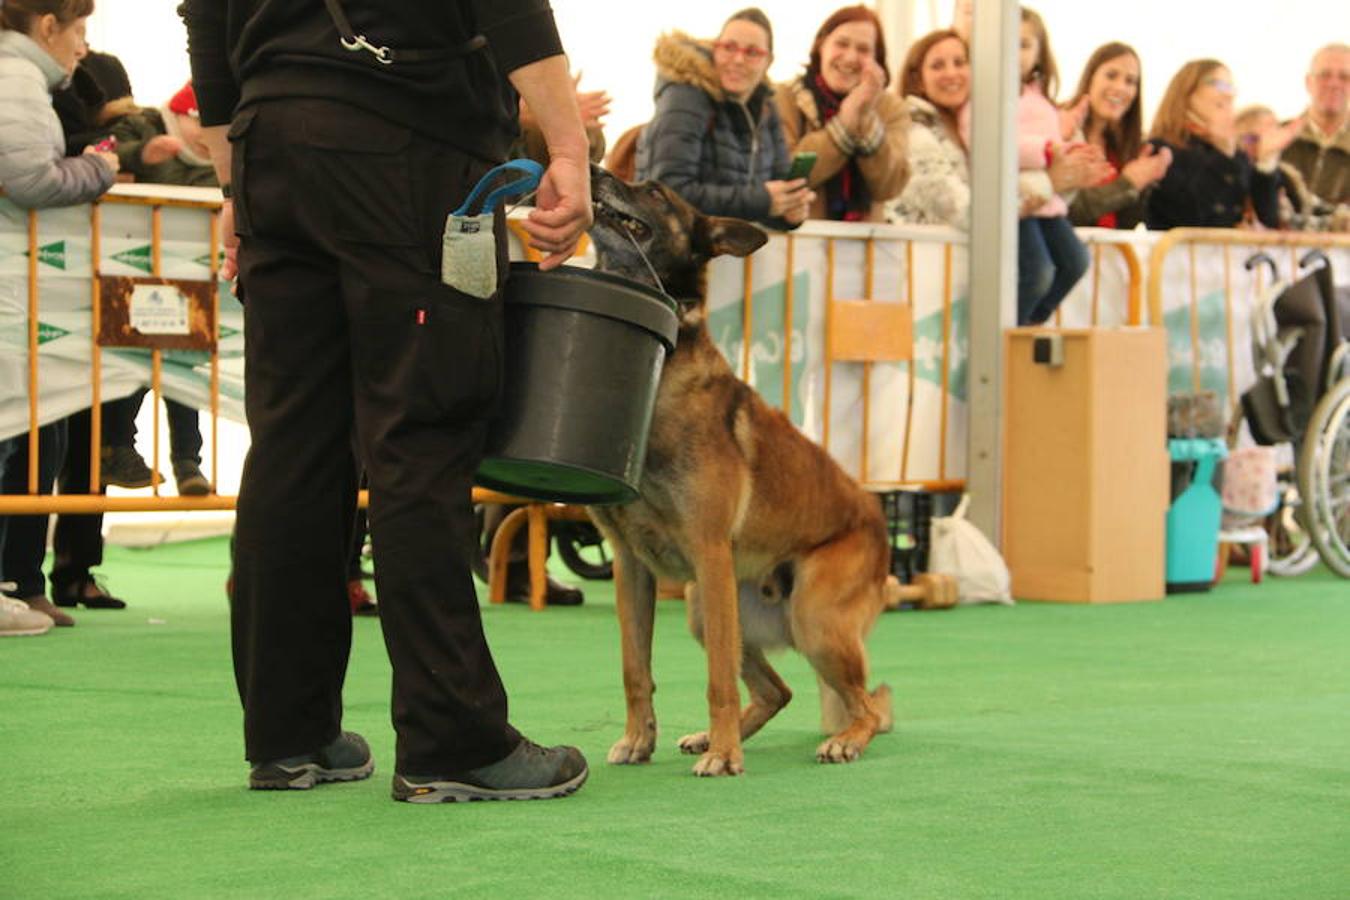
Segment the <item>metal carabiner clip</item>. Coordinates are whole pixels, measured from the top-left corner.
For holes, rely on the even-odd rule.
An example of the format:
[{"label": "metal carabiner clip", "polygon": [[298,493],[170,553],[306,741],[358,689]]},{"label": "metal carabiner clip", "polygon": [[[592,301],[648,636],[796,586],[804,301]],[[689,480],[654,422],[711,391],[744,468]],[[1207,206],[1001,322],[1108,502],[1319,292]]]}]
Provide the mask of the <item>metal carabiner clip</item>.
[{"label": "metal carabiner clip", "polygon": [[372,53],[381,64],[388,65],[392,64],[389,47],[385,46],[376,47],[369,42],[364,35],[354,35],[350,40],[344,37],[340,37],[340,42],[345,49],[355,52],[363,49]]}]

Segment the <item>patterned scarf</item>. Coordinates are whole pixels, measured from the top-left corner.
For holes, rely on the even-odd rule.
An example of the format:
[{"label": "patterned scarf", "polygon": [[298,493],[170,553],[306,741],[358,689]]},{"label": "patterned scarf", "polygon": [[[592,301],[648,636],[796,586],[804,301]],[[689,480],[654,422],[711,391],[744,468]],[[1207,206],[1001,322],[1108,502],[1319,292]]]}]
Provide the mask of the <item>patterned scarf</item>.
[{"label": "patterned scarf", "polygon": [[[871,210],[871,197],[855,156],[850,156],[847,164],[825,184],[826,219],[838,221],[864,221]],[[832,92],[819,71],[808,70],[804,82],[814,97],[823,125],[839,113],[843,98]]]}]

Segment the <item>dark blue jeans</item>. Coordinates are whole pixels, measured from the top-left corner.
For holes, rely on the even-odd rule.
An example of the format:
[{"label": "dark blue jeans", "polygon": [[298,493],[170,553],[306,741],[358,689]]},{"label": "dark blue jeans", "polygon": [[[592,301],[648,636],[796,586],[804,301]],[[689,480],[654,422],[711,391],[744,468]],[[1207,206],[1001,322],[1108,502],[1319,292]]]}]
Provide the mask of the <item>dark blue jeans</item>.
[{"label": "dark blue jeans", "polygon": [[[166,397],[165,402],[169,431],[170,455],[173,461],[186,460],[201,464],[200,453],[203,443],[197,410]],[[105,403],[103,407],[102,445],[106,447],[134,446],[137,433],[135,420],[148,390],[144,388],[126,397]]]},{"label": "dark blue jeans", "polygon": [[1018,325],[1040,324],[1048,320],[1062,301],[1085,273],[1089,265],[1089,256],[1086,248],[1077,237],[1067,217],[1044,218],[1028,217],[1019,220],[1018,299]]}]

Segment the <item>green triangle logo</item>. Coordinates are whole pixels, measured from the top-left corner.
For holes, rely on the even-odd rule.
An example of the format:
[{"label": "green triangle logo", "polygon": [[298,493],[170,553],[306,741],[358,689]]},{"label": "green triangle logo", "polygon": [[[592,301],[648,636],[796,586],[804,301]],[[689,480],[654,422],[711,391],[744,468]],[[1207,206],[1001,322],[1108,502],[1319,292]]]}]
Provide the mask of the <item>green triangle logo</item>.
[{"label": "green triangle logo", "polygon": [[[935,385],[942,385],[942,343],[943,313],[941,309],[914,322],[915,347],[914,354],[915,377]],[[968,356],[968,304],[965,297],[952,302],[950,339],[948,353],[948,389],[953,398],[963,402],[967,400],[969,363]]]},{"label": "green triangle logo", "polygon": [[113,259],[131,267],[140,269],[147,273],[151,273],[153,269],[151,257],[151,246],[147,245],[112,255]]},{"label": "green triangle logo", "polygon": [[222,325],[219,329],[219,340],[225,340],[233,337],[241,333],[239,330]]},{"label": "green triangle logo", "polygon": [[38,248],[37,255],[39,262],[64,271],[66,267],[66,243],[64,239]]},{"label": "green triangle logo", "polygon": [[70,332],[66,330],[50,324],[39,321],[38,326],[38,344],[41,345],[53,341],[70,334]]},{"label": "green triangle logo", "polygon": [[[202,267],[209,268],[211,264],[211,258],[209,252],[193,259],[193,261]],[[218,253],[217,258],[217,265],[223,265],[225,258],[225,252],[222,248]]]}]

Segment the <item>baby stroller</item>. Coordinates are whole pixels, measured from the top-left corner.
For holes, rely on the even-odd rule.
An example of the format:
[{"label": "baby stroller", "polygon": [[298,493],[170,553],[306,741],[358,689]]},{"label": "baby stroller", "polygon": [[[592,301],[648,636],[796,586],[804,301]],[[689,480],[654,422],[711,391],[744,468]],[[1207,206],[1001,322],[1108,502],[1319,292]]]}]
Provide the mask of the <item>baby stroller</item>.
[{"label": "baby stroller", "polygon": [[1347,340],[1350,312],[1342,309],[1348,299],[1335,288],[1329,259],[1316,249],[1299,262],[1299,278],[1291,283],[1280,282],[1278,267],[1270,256],[1260,252],[1246,262],[1248,270],[1263,263],[1271,267],[1275,282],[1256,304],[1252,314],[1253,347],[1257,381],[1242,397],[1243,413],[1254,440],[1262,446],[1288,445],[1292,451],[1293,469],[1282,471],[1275,508],[1265,520],[1270,534],[1269,568],[1273,574],[1296,574],[1314,565],[1318,556],[1339,575],[1350,578],[1350,345]]}]

